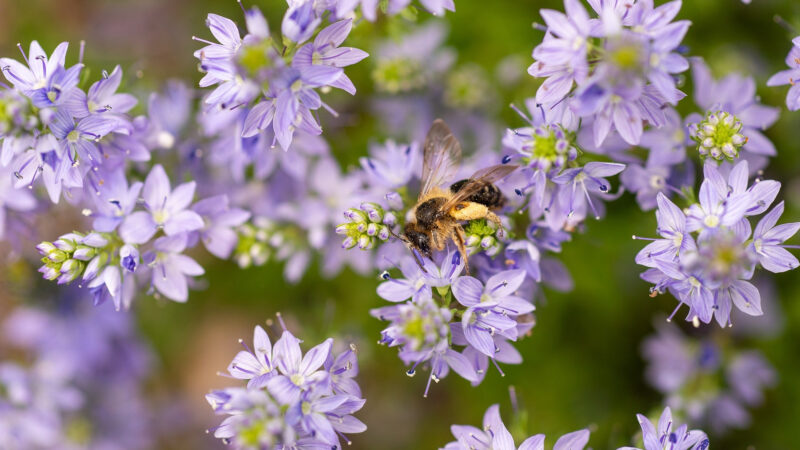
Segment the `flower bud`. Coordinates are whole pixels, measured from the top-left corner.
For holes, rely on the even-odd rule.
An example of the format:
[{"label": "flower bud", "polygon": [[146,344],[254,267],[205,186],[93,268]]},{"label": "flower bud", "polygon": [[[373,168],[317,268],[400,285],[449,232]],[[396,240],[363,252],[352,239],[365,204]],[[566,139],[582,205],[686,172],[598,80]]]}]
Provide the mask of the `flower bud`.
[{"label": "flower bud", "polygon": [[80,261],[73,259],[69,259],[62,264],[60,270],[61,275],[58,279],[58,284],[65,284],[70,282],[77,278],[83,271],[84,267],[84,263]]},{"label": "flower bud", "polygon": [[43,274],[44,279],[52,281],[59,277],[60,274],[58,270],[58,266],[45,265],[45,266],[40,267],[38,271]]},{"label": "flower bud", "polygon": [[365,250],[371,248],[374,244],[374,238],[370,238],[372,237],[366,235],[362,235],[358,240],[358,247],[363,250]]},{"label": "flower bud", "polygon": [[70,253],[75,250],[75,241],[66,237],[68,235],[64,235],[55,241],[54,242],[55,247],[65,252]]},{"label": "flower bud", "polygon": [[342,246],[342,248],[347,249],[351,249],[356,246],[358,242],[353,237],[349,236],[343,241]]},{"label": "flower bud", "polygon": [[386,212],[383,219],[382,223],[387,226],[392,227],[396,225],[397,223],[396,215],[391,212]]},{"label": "flower bud", "polygon": [[366,234],[370,236],[376,236],[378,232],[378,225],[374,223],[370,223],[367,227]]},{"label": "flower bud", "polygon": [[352,222],[360,223],[368,221],[368,217],[366,213],[354,208],[350,208],[344,212],[345,217]]},{"label": "flower bud", "polygon": [[108,245],[108,240],[104,236],[99,233],[95,232],[91,232],[85,237],[80,241],[84,245],[96,248],[100,248],[104,247]]},{"label": "flower bud", "polygon": [[45,241],[37,245],[36,247],[39,252],[42,256],[48,256],[49,253],[54,251],[57,249],[56,248],[52,243]]},{"label": "flower bud", "polygon": [[129,272],[134,273],[139,263],[139,253],[138,249],[134,245],[126,244],[121,248],[119,253],[120,259],[120,265]]},{"label": "flower bud", "polygon": [[384,196],[388,203],[390,209],[395,210],[403,210],[403,201],[401,196],[396,192],[390,192]]},{"label": "flower bud", "polygon": [[46,257],[51,261],[56,263],[60,263],[65,261],[70,257],[67,253],[61,250],[56,249],[47,254]]},{"label": "flower bud", "polygon": [[78,245],[75,251],[72,256],[75,259],[83,261],[88,261],[95,257],[97,253],[96,249],[94,248],[83,245]]}]

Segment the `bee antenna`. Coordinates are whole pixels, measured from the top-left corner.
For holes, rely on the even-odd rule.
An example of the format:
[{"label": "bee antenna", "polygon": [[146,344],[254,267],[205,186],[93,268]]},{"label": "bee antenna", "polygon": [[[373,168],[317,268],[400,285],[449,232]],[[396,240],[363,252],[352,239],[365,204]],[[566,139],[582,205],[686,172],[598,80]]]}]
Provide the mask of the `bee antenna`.
[{"label": "bee antenna", "polygon": [[403,236],[405,235],[400,235],[394,232],[393,230],[389,229],[389,233],[394,237],[400,240],[405,243],[409,243],[410,242],[407,237]]}]

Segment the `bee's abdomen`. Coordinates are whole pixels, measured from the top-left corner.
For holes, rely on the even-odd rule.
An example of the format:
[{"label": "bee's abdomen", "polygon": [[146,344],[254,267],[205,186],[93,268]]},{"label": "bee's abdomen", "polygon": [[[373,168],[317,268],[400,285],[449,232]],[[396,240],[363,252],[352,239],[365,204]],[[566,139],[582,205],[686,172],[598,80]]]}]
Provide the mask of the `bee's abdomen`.
[{"label": "bee's abdomen", "polygon": [[[505,199],[501,191],[494,185],[490,183],[485,183],[479,190],[466,200],[484,205],[491,209],[499,209],[504,205]],[[456,193],[462,189],[470,180],[464,179],[453,184],[450,188],[451,192]]]}]

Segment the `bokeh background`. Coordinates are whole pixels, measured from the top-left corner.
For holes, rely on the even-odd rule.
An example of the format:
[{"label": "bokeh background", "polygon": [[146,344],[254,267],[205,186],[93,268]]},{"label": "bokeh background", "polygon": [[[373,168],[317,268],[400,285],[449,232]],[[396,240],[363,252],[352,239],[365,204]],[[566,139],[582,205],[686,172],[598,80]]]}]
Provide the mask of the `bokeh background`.
[{"label": "bokeh background", "polygon": [[[311,344],[330,336],[358,345],[361,370],[359,380],[368,403],[358,415],[368,425],[367,433],[352,436],[354,449],[435,448],[451,440],[449,424],[479,424],[486,407],[499,402],[505,418],[518,433],[547,433],[551,444],[558,435],[584,427],[592,429],[591,447],[601,449],[626,444],[639,427],[633,414],[657,409],[662,397],[645,383],[640,341],[654,331],[653,323],[675,306],[669,295],[651,299],[633,258],[643,243],[631,240],[633,234],[654,235],[655,214],[641,212],[630,195],[610,204],[606,219],[589,222],[586,231],[566,246],[562,258],[576,282],[569,293],[546,292],[546,299],[538,299],[537,324],[530,337],[516,345],[526,361],[520,366],[505,366],[505,378],[493,370],[477,389],[455,375],[434,386],[428,399],[422,397],[426,377],[408,378],[394,350],[376,345],[383,324],[368,315],[368,309],[383,305],[375,293],[379,278],[361,277],[347,270],[334,279],[322,279],[315,264],[298,284],[285,283],[279,263],[243,270],[230,262],[205,259],[207,288],[192,293],[187,304],[141,298],[132,309],[143,337],[156,356],[147,391],[155,396],[168,392],[177,396],[182,424],[159,439],[162,449],[221,448],[222,444],[203,432],[218,422],[202,396],[209,390],[234,383],[218,376],[239,349],[238,338],[251,339],[253,326],[272,319],[280,311],[295,334]],[[194,84],[200,78],[192,52],[198,47],[191,35],[207,36],[203,18],[211,11],[238,20],[242,15],[235,0],[0,0],[0,55],[17,57],[16,43],[38,39],[47,50],[62,41],[86,41],[86,65],[100,69],[122,64],[133,92],[143,93],[174,77]],[[800,35],[800,3],[795,0],[755,0],[748,7],[737,0],[688,0],[679,17],[694,22],[684,42],[692,55],[704,56],[717,76],[736,70],[756,77],[763,103],[782,107],[786,88],[767,88],[764,84],[769,75],[783,68],[791,37]],[[523,72],[542,33],[532,27],[540,8],[562,9],[559,1],[521,0],[456,0],[457,11],[439,19],[420,12],[419,21],[441,20],[450,28],[446,44],[457,52],[459,64],[476,64],[492,77],[496,121],[504,126],[521,126],[521,121],[507,105],[534,95],[538,83]],[[800,397],[800,277],[792,272],[775,276],[764,321],[777,330],[761,338],[736,339],[738,345],[762,350],[779,374],[778,384],[768,391],[765,404],[754,410],[751,427],[712,438],[713,448],[788,449],[797,445]],[[388,137],[366,107],[373,89],[371,58],[347,70],[360,92],[353,98],[333,93],[330,103],[345,114],[326,136],[335,156],[345,165],[353,165],[367,150],[368,143]],[[779,122],[766,133],[779,149],[765,176],[783,181],[781,197],[788,202],[784,220],[800,221],[800,115],[784,110]],[[0,315],[14,304],[38,300],[21,296],[15,286],[39,275],[5,263],[0,271]],[[392,24],[381,21],[358,28],[351,38],[352,45],[370,51],[380,37],[399,33]],[[263,8],[271,25],[277,28],[286,4],[280,0],[246,0]],[[498,70],[519,68],[520,79],[498,83]],[[513,419],[508,387],[513,386],[523,414]],[[686,331],[697,336],[708,332],[685,327]]]}]

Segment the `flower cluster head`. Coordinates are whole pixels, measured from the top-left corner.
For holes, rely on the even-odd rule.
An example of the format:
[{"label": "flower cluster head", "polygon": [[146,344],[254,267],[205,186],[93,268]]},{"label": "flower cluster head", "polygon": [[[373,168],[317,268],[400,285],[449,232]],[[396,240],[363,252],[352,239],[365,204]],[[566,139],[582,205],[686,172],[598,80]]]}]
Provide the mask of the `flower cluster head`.
[{"label": "flower cluster head", "polygon": [[85,91],[79,84],[83,66],[82,62],[66,67],[67,42],[62,43],[48,56],[38,42],[32,41],[27,53],[19,46],[23,61],[0,57],[0,69],[12,87],[3,84],[0,88],[4,112],[0,134],[3,148],[0,166],[13,168],[14,188],[31,187],[40,182],[44,185],[51,201],[57,203],[66,191],[72,199],[80,198],[82,188],[95,192],[103,173],[97,173],[110,157],[105,148],[112,140],[131,134],[134,126],[127,114],[138,102],[132,95],[117,92],[122,79],[122,72],[119,65],[110,73],[103,71],[103,77],[94,83]]},{"label": "flower cluster head", "polygon": [[704,424],[716,433],[722,433],[731,428],[745,428],[750,422],[749,408],[760,406],[764,400],[764,390],[777,382],[776,371],[758,350],[741,350],[734,348],[726,335],[708,336],[698,340],[689,338],[675,324],[657,323],[657,333],[645,339],[642,346],[642,354],[648,365],[645,372],[647,383],[664,395],[664,401],[673,411],[697,424]]},{"label": "flower cluster head", "polygon": [[273,346],[265,330],[259,326],[255,326],[252,348],[240,340],[245,349],[239,352],[227,368],[231,377],[248,381],[246,388],[234,387],[213,391],[205,397],[216,413],[227,416],[220,426],[214,428],[214,436],[239,449],[284,448],[341,448],[340,438],[351,444],[344,434],[365,432],[366,426],[352,415],[363,407],[365,401],[354,378],[358,373],[356,355],[353,347],[337,355],[332,354],[333,339],[328,339],[302,355],[300,340],[284,329],[281,337]]},{"label": "flower cluster head", "polygon": [[673,21],[681,7],[681,0],[672,1],[655,8],[650,0],[631,3],[589,1],[597,17],[591,17],[579,0],[564,0],[565,13],[546,9],[540,11],[545,23],[545,38],[533,51],[534,63],[527,69],[531,76],[546,79],[537,92],[536,102],[548,110],[565,103],[569,114],[575,114],[593,122],[593,140],[596,147],[602,145],[613,129],[627,144],[638,145],[641,139],[645,122],[660,127],[665,121],[663,108],[677,103],[684,95],[676,87],[675,75],[688,69],[689,63],[678,52],[682,40],[690,25],[688,21]]},{"label": "flower cluster head", "polygon": [[658,197],[658,233],[661,237],[646,246],[636,257],[637,263],[650,268],[641,275],[643,279],[655,285],[652,289],[653,295],[669,291],[680,301],[673,315],[685,303],[690,309],[686,320],[708,323],[714,318],[722,327],[731,325],[730,316],[732,305],[748,315],[762,315],[760,294],[757,288],[749,282],[758,266],[775,273],[791,270],[798,266],[798,259],[785,249],[784,241],[792,237],[800,228],[800,223],[776,225],[783,211],[783,201],[773,208],[761,218],[753,231],[749,217],[766,212],[778,194],[781,184],[770,180],[758,180],[748,187],[748,163],[743,161],[735,165],[726,178],[713,161],[707,161],[704,167],[705,178],[700,186],[699,199],[683,211],[661,193]]},{"label": "flower cluster head", "polygon": [[[684,424],[679,426],[674,422],[670,408],[666,407],[662,413],[656,425],[643,415],[637,413],[637,419],[642,429],[643,450],[705,450],[709,448],[709,441],[705,433],[699,430],[689,430],[687,425]],[[639,450],[638,448],[632,447],[623,447],[618,450]]]},{"label": "flower cluster head", "polygon": [[698,142],[701,155],[707,150],[709,156],[715,159],[733,159],[739,154],[739,149],[744,150],[751,160],[755,157],[762,160],[777,154],[774,144],[762,132],[776,122],[779,115],[779,109],[761,104],[756,94],[756,85],[753,79],[736,73],[730,74],[719,80],[714,79],[710,70],[701,58],[692,58],[692,75],[695,89],[694,98],[697,105],[705,112],[704,117],[698,114],[691,114],[686,119],[689,124],[692,137]]},{"label": "flower cluster head", "polygon": [[396,224],[396,217],[392,212],[384,210],[379,204],[368,202],[363,202],[358,209],[351,208],[344,212],[345,217],[350,222],[336,226],[336,233],[346,235],[345,241],[342,243],[342,247],[348,249],[358,246],[362,250],[370,249],[375,246],[376,240],[387,241],[389,238],[393,228]]},{"label": "flower cluster head", "polygon": [[323,131],[312,112],[322,107],[333,112],[321,99],[319,91],[328,88],[339,88],[351,94],[355,94],[355,87],[341,68],[357,63],[368,55],[362,50],[341,46],[353,27],[352,19],[339,20],[321,29],[323,13],[328,10],[320,10],[312,0],[291,3],[284,17],[281,28],[282,39],[273,39],[266,20],[256,6],[244,11],[248,33],[243,38],[236,24],[229,19],[213,14],[208,15],[207,24],[218,43],[194,38],[208,45],[194,53],[200,61],[200,69],[206,74],[200,82],[201,87],[217,86],[204,100],[208,110],[226,110],[241,109],[241,137],[248,138],[267,132],[287,151],[290,147],[296,130],[318,135]]},{"label": "flower cluster head", "polygon": [[[503,422],[499,412],[499,405],[495,404],[488,408],[484,416],[481,428],[467,425],[451,425],[451,431],[456,440],[447,444],[442,448],[446,450],[544,450],[545,434],[537,434],[526,439],[517,447],[511,434]],[[553,446],[553,450],[583,450],[589,442],[590,432],[587,428],[561,436]]]},{"label": "flower cluster head", "polygon": [[777,86],[789,84],[791,86],[787,95],[786,102],[787,108],[792,111],[800,110],[800,88],[797,82],[800,81],[800,37],[796,37],[792,42],[793,46],[786,58],[786,63],[789,67],[789,69],[777,73],[770,78],[767,83],[768,86]]},{"label": "flower cluster head", "polygon": [[511,344],[530,330],[533,324],[525,318],[535,309],[531,302],[518,296],[527,272],[518,269],[502,271],[490,277],[484,283],[475,277],[461,275],[465,264],[457,250],[452,250],[445,254],[441,254],[438,263],[427,259],[423,261],[424,270],[408,255],[401,261],[400,270],[405,278],[394,278],[386,271],[383,275],[384,281],[377,289],[379,297],[397,304],[372,310],[372,316],[391,323],[382,333],[381,343],[399,348],[399,355],[405,364],[412,367],[406,372],[412,377],[420,364],[428,364],[431,370],[424,396],[427,396],[431,381],[437,382],[446,376],[451,369],[475,385],[483,381],[491,360],[501,373],[497,362],[516,364],[521,363],[521,357]]},{"label": "flower cluster head", "polygon": [[626,165],[617,163],[588,162],[581,166],[575,134],[570,128],[575,125],[568,121],[562,122],[562,117],[555,117],[542,106],[531,99],[526,102],[530,116],[521,110],[515,108],[521,117],[530,124],[526,127],[507,130],[502,143],[509,153],[503,161],[518,161],[522,167],[520,172],[524,175],[523,184],[515,188],[516,195],[525,198],[528,215],[533,223],[545,223],[552,231],[573,230],[590,215],[599,219],[603,210],[602,201],[616,198],[611,192],[611,184],[606,178],[621,173]]},{"label": "flower cluster head", "polygon": [[721,111],[708,114],[704,120],[698,124],[691,124],[690,129],[692,137],[698,144],[698,150],[701,158],[710,157],[716,160],[735,160],[739,155],[739,150],[748,140],[740,133],[743,125],[736,117],[726,111]]},{"label": "flower cluster head", "polygon": [[[192,258],[183,253],[201,241],[211,254],[227,259],[237,244],[237,235],[232,229],[249,219],[249,213],[241,209],[229,207],[227,197],[223,195],[209,198],[192,204],[195,188],[195,182],[184,183],[171,190],[169,178],[161,165],[155,165],[143,183],[137,182],[129,187],[125,176],[115,172],[108,177],[95,198],[96,209],[86,209],[85,213],[93,218],[94,231],[87,234],[70,233],[51,243],[45,241],[37,246],[45,264],[40,270],[46,280],[57,280],[60,285],[79,279],[92,293],[96,305],[112,299],[117,309],[128,308],[136,294],[136,285],[149,281],[150,287],[171,300],[182,302],[187,301],[189,278],[204,274],[204,269]],[[141,192],[143,201],[140,205],[137,200]]]}]

